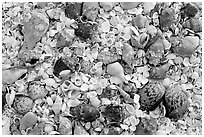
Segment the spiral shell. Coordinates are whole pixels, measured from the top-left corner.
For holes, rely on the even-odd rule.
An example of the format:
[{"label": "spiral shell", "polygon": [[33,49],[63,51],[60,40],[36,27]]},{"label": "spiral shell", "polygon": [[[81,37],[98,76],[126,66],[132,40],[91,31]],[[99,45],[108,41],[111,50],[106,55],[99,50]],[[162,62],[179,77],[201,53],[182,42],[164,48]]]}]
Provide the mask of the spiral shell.
[{"label": "spiral shell", "polygon": [[177,85],[174,85],[166,92],[164,101],[164,105],[166,108],[166,117],[171,118],[175,120],[177,120],[183,117],[184,115],[188,110],[189,104],[190,104],[188,100],[188,96],[185,92],[181,90],[181,88],[179,84],[175,84]]},{"label": "spiral shell", "polygon": [[147,110],[151,111],[157,108],[160,103],[163,99],[163,97],[165,93],[165,87],[163,85],[156,81],[151,81],[147,84],[140,90],[139,91],[138,95],[140,95],[140,101],[141,109],[144,110],[146,109]]},{"label": "spiral shell", "polygon": [[27,113],[28,111],[32,109],[33,105],[33,101],[30,97],[23,95],[16,95],[14,100],[13,107],[18,113],[23,114]]},{"label": "spiral shell", "polygon": [[202,20],[195,18],[189,18],[191,19],[187,20],[182,24],[183,28],[187,28],[191,30],[192,30],[197,33],[198,32],[202,32]]}]

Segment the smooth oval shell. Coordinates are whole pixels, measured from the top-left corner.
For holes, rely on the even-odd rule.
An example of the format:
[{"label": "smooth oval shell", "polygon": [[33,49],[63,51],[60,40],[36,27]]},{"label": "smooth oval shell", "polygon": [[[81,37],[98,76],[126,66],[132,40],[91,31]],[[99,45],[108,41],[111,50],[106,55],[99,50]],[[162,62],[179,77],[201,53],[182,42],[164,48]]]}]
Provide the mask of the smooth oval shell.
[{"label": "smooth oval shell", "polygon": [[75,107],[72,107],[70,110],[70,114],[77,118],[77,119],[81,120],[85,122],[91,122],[98,118],[99,116],[99,112],[96,107],[95,107],[91,105],[86,104],[82,104]]},{"label": "smooth oval shell", "polygon": [[45,86],[39,85],[41,84],[37,82],[33,82],[29,84],[28,88],[28,92],[27,92],[30,97],[35,100],[35,99],[42,98],[43,98],[47,95],[48,91],[43,87]]},{"label": "smooth oval shell", "polygon": [[182,91],[180,85],[176,84],[177,85],[174,85],[166,92],[164,101],[164,105],[166,108],[166,117],[171,118],[175,120],[177,120],[183,117],[184,115],[188,110],[189,105],[188,96],[185,92]]},{"label": "smooth oval shell", "polygon": [[141,109],[143,110],[147,109],[147,110],[151,111],[157,108],[157,107],[160,103],[162,100],[165,93],[165,87],[161,84],[158,82],[154,81],[150,81],[149,83],[145,85],[141,90],[140,88],[138,95],[140,95],[140,101]]},{"label": "smooth oval shell", "polygon": [[30,97],[23,95],[16,95],[14,100],[13,107],[18,113],[23,114],[27,113],[28,111],[32,109],[33,105],[33,101]]},{"label": "smooth oval shell", "polygon": [[202,20],[195,18],[190,18],[189,20],[185,21],[183,25],[182,24],[183,28],[187,28],[191,30],[192,30],[197,33],[198,32],[202,32]]},{"label": "smooth oval shell", "polygon": [[32,112],[29,112],[25,114],[22,118],[20,122],[20,130],[24,130],[30,127],[31,127],[37,123],[38,119],[37,115]]}]

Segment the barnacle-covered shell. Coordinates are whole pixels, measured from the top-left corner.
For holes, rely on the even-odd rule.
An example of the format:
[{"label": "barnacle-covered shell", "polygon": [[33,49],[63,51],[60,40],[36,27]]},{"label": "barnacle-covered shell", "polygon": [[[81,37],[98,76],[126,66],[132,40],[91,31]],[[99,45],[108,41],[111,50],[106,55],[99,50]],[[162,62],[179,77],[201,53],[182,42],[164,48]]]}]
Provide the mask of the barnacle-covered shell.
[{"label": "barnacle-covered shell", "polygon": [[36,124],[38,120],[37,115],[32,112],[29,112],[25,114],[22,118],[20,122],[20,130],[24,130],[30,127],[31,127]]},{"label": "barnacle-covered shell", "polygon": [[202,20],[201,20],[197,18],[189,18],[191,19],[187,20],[182,24],[183,28],[187,28],[191,30],[192,30],[197,33],[198,32],[202,32]]},{"label": "barnacle-covered shell", "polygon": [[197,14],[198,10],[198,8],[192,3],[188,3],[185,5],[186,6],[182,8],[183,11],[185,16],[186,15],[188,17],[193,17]]},{"label": "barnacle-covered shell", "polygon": [[158,38],[154,43],[150,45],[149,49],[147,51],[147,57],[149,61],[148,62],[153,65],[155,66],[159,64],[161,61],[164,55],[164,46],[161,38]]},{"label": "barnacle-covered shell", "polygon": [[83,121],[86,122],[91,122],[98,118],[99,116],[99,112],[96,107],[95,107],[91,105],[86,104],[82,104],[75,107],[72,107],[70,110],[70,114],[71,114],[78,119]]},{"label": "barnacle-covered shell", "polygon": [[112,105],[109,105],[106,107],[104,113],[103,111],[103,115],[110,121],[115,122],[120,122],[123,118],[124,117],[122,107],[120,106],[115,106],[111,104]]},{"label": "barnacle-covered shell", "polygon": [[151,81],[145,85],[141,90],[140,88],[138,95],[140,95],[140,101],[141,109],[144,110],[146,109],[150,111],[154,110],[160,103],[163,99],[163,97],[165,93],[165,87],[163,85],[156,81]]},{"label": "barnacle-covered shell", "polygon": [[58,129],[60,134],[63,135],[72,135],[72,124],[70,120],[68,118],[60,116],[59,121],[60,125],[59,123],[59,129]]},{"label": "barnacle-covered shell", "polygon": [[182,43],[174,48],[174,52],[180,56],[191,56],[192,54],[196,49],[199,45],[199,37],[193,36],[186,36],[182,41]]},{"label": "barnacle-covered shell", "polygon": [[33,105],[33,101],[30,97],[23,95],[16,95],[14,100],[13,107],[18,113],[23,114],[27,113],[28,111],[32,109]]},{"label": "barnacle-covered shell", "polygon": [[120,2],[121,7],[125,10],[128,10],[136,7],[142,2]]},{"label": "barnacle-covered shell", "polygon": [[167,9],[162,10],[162,12],[160,16],[159,15],[159,20],[160,28],[162,31],[166,31],[171,27],[175,20],[174,17],[174,13],[175,15],[174,9],[170,8],[165,8]]},{"label": "barnacle-covered shell", "polygon": [[30,84],[29,82],[28,91],[28,95],[34,100],[40,98],[42,98],[46,96],[48,92],[43,85],[42,85],[38,82],[31,82]]},{"label": "barnacle-covered shell", "polygon": [[183,117],[184,115],[188,110],[189,103],[188,98],[187,92],[186,94],[185,92],[181,90],[181,88],[179,84],[175,84],[177,85],[174,85],[167,90],[165,94],[164,104],[166,108],[166,117],[171,118],[177,120]]},{"label": "barnacle-covered shell", "polygon": [[81,14],[82,9],[81,9],[82,7],[82,3],[74,2],[75,3],[68,2],[65,8],[65,13],[66,17],[70,18],[71,19],[77,19]]},{"label": "barnacle-covered shell", "polygon": [[139,125],[136,127],[136,131],[133,133],[136,135],[153,135],[158,129],[158,123],[157,119],[151,118],[152,119],[145,118],[141,118]]},{"label": "barnacle-covered shell", "polygon": [[170,63],[167,63],[158,67],[154,67],[150,69],[149,74],[150,74],[149,77],[151,79],[159,80],[160,79],[164,79],[166,77],[166,73],[171,65]]}]

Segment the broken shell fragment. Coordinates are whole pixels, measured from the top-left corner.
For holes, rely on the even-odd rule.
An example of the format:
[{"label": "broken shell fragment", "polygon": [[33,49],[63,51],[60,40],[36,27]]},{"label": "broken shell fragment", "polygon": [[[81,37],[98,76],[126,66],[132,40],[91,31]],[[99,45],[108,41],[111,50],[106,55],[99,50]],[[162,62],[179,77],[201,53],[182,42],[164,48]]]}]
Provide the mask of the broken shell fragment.
[{"label": "broken shell fragment", "polygon": [[29,112],[25,114],[22,118],[20,122],[20,130],[24,130],[30,127],[31,127],[36,124],[38,120],[37,115],[32,112]]},{"label": "broken shell fragment", "polygon": [[95,21],[97,17],[98,14],[99,4],[98,2],[84,2],[83,7],[83,16],[84,16],[88,19],[92,21]]},{"label": "broken shell fragment", "polygon": [[138,15],[137,16],[133,18],[132,23],[132,25],[136,27],[136,26],[140,29],[144,28],[147,24],[148,22],[148,21],[147,17],[140,14]]},{"label": "broken shell fragment", "polygon": [[100,2],[99,5],[106,11],[110,11],[113,7],[114,6],[114,2]]},{"label": "broken shell fragment", "polygon": [[99,116],[99,112],[96,107],[95,107],[91,105],[86,104],[82,104],[75,107],[72,107],[70,110],[70,114],[74,116],[76,118],[85,122],[91,122],[98,118]]},{"label": "broken shell fragment", "polygon": [[202,32],[202,20],[195,18],[189,18],[191,19],[187,20],[182,24],[183,28],[187,28],[191,30],[192,30],[197,33],[198,32]]},{"label": "broken shell fragment", "polygon": [[184,15],[186,15],[186,16],[191,18],[195,17],[196,13],[197,15],[198,9],[193,3],[188,3],[185,5],[186,6],[182,8],[183,13],[184,11]]},{"label": "broken shell fragment", "polygon": [[187,36],[183,39],[182,43],[174,48],[174,52],[178,54],[179,56],[183,56],[183,57],[187,56],[191,56],[192,54],[196,49],[199,45],[199,37],[193,36]]},{"label": "broken shell fragment", "polygon": [[24,114],[31,110],[34,104],[33,105],[33,101],[30,97],[23,95],[16,94],[13,104],[13,107],[18,113],[23,114]]},{"label": "broken shell fragment", "polygon": [[134,58],[134,51],[132,47],[133,46],[128,45],[130,44],[124,43],[123,45],[122,58],[124,61],[130,65],[132,61]]},{"label": "broken shell fragment", "polygon": [[121,106],[114,106],[111,104],[112,105],[108,105],[105,109],[106,110],[102,113],[109,121],[116,122],[120,122],[123,118],[123,111]]},{"label": "broken shell fragment", "polygon": [[169,69],[169,68],[171,65],[172,64],[168,63],[161,66],[157,67],[155,67],[151,68],[149,72],[150,75],[149,76],[150,79],[156,79],[154,80],[164,79],[166,76],[166,74]]},{"label": "broken shell fragment", "polygon": [[74,135],[89,135],[89,134],[82,125],[79,121],[76,121],[74,125]]},{"label": "broken shell fragment", "polygon": [[66,17],[70,18],[71,19],[76,19],[80,16],[82,9],[82,3],[76,2],[73,3],[69,2],[68,2],[65,8],[65,13]]},{"label": "broken shell fragment", "polygon": [[120,2],[120,4],[122,8],[122,9],[127,10],[132,9],[138,6],[141,2]]},{"label": "broken shell fragment", "polygon": [[32,82],[30,83],[29,83],[28,87],[28,91],[27,92],[30,97],[35,100],[36,99],[40,98],[44,98],[47,94],[48,92],[43,85],[42,85],[38,82]]},{"label": "broken shell fragment", "polygon": [[68,118],[60,116],[59,121],[60,125],[59,123],[59,133],[62,135],[72,135],[72,124],[70,120]]},{"label": "broken shell fragment", "polygon": [[69,70],[69,67],[64,63],[62,58],[59,58],[56,62],[53,69],[53,74],[58,77],[61,71],[68,70]]}]

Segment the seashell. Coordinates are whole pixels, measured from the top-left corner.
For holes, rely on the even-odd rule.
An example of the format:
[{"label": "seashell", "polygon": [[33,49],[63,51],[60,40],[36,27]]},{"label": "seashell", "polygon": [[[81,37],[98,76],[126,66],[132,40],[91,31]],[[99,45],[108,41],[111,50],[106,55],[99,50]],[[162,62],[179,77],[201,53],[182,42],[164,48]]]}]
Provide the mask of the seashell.
[{"label": "seashell", "polygon": [[141,118],[139,125],[136,127],[136,131],[133,133],[136,135],[152,135],[157,131],[159,127],[158,128],[158,123],[157,119],[151,118],[150,119],[146,118]]},{"label": "seashell", "polygon": [[166,117],[176,120],[177,120],[183,117],[184,115],[188,110],[189,104],[190,104],[188,100],[188,94],[181,90],[181,88],[179,84],[176,84],[174,85],[166,91],[164,102],[164,105],[166,109]]},{"label": "seashell", "polygon": [[69,67],[64,63],[62,58],[59,58],[55,63],[53,70],[53,74],[58,77],[61,71],[68,70],[69,70]]},{"label": "seashell", "polygon": [[[11,90],[11,93],[7,93],[6,96],[6,101],[9,106],[12,105],[16,94],[15,90]],[[2,94],[2,96],[3,96],[3,95]],[[4,106],[4,105],[3,104],[3,106]]]},{"label": "seashell", "polygon": [[130,44],[124,43],[123,45],[122,58],[124,61],[130,65],[131,65],[132,60],[134,59],[134,54],[135,54],[133,49],[132,46],[128,45]]},{"label": "seashell", "polygon": [[82,15],[86,17],[88,20],[95,21],[97,17],[98,14],[99,4],[98,2],[84,2],[83,5],[83,14]]},{"label": "seashell", "polygon": [[202,20],[195,18],[189,18],[191,19],[187,20],[182,24],[183,28],[187,28],[194,31],[195,33],[200,32],[202,32]]},{"label": "seashell", "polygon": [[69,99],[67,102],[67,106],[71,107],[75,107],[79,105],[81,102],[77,99]]},{"label": "seashell", "polygon": [[163,65],[158,67],[151,68],[149,72],[150,75],[149,76],[150,79],[158,80],[161,79],[165,79],[167,71],[170,69],[168,68],[172,65],[169,63],[167,63]]},{"label": "seashell", "polygon": [[31,110],[33,106],[33,100],[29,97],[24,95],[16,94],[13,104],[13,107],[18,113],[23,114],[24,114]]},{"label": "seashell", "polygon": [[196,49],[199,45],[199,38],[195,36],[185,36],[187,37],[183,37],[185,38],[183,39],[181,44],[175,47],[174,48],[174,52],[180,56],[184,57],[187,56],[191,56]]},{"label": "seashell", "polygon": [[32,112],[29,112],[25,114],[22,118],[20,122],[20,131],[23,130],[27,129],[27,128],[31,127],[37,123],[38,119],[37,115]]},{"label": "seashell", "polygon": [[54,104],[52,106],[52,110],[53,110],[55,114],[59,114],[61,110],[62,104],[62,98],[58,95],[57,94]]},{"label": "seashell", "polygon": [[[120,135],[120,131],[117,130],[116,127],[110,127],[108,128],[103,128],[102,133],[101,131],[100,135]],[[121,128],[125,126],[125,124],[120,124]],[[127,128],[128,130],[128,125]],[[124,127],[123,129],[125,129]]]},{"label": "seashell", "polygon": [[28,87],[28,91],[27,92],[30,97],[34,100],[36,99],[43,98],[48,94],[48,92],[43,85],[42,85],[38,82],[33,82],[29,83]]},{"label": "seashell", "polygon": [[156,2],[142,2],[142,4],[144,8],[143,12],[145,13],[143,14],[150,14],[150,12],[154,7],[156,4]]},{"label": "seashell", "polygon": [[76,123],[75,121],[74,128],[74,135],[89,135],[89,133],[87,132],[79,121],[77,121]]},{"label": "seashell", "polygon": [[65,91],[65,95],[67,91],[74,90],[79,91],[80,89],[80,88],[74,85],[71,81],[66,80],[62,83],[61,88],[64,93]]},{"label": "seashell", "polygon": [[72,124],[70,120],[68,118],[60,116],[59,119],[59,124],[60,122],[59,127],[59,129],[58,130],[61,135],[72,135]]},{"label": "seashell", "polygon": [[109,21],[106,21],[101,24],[101,28],[102,32],[109,32],[110,30],[110,25]]},{"label": "seashell", "polygon": [[11,84],[18,80],[20,77],[26,73],[27,73],[27,71],[29,70],[25,69],[12,68],[8,69],[2,71],[2,84]]},{"label": "seashell", "polygon": [[76,118],[85,122],[91,122],[98,118],[99,116],[99,111],[94,106],[86,104],[81,104],[75,107],[70,108],[70,114],[74,116]]},{"label": "seashell", "polygon": [[112,9],[115,4],[114,2],[100,2],[99,4],[104,10],[108,12],[108,11],[112,10]]},{"label": "seashell", "polygon": [[170,8],[164,8],[166,9],[162,10],[162,12],[160,16],[159,15],[159,19],[160,29],[163,31],[167,31],[172,25],[175,21],[174,17],[175,13],[174,9]]},{"label": "seashell", "polygon": [[138,6],[141,2],[120,2],[120,7],[121,5],[122,9],[127,10],[132,9]]},{"label": "seashell", "polygon": [[195,16],[198,12],[198,8],[192,3],[188,3],[184,6],[186,7],[184,7],[180,10],[184,12],[183,14],[187,16],[188,17],[192,18],[195,17]]},{"label": "seashell", "polygon": [[165,87],[163,85],[156,81],[151,81],[145,85],[141,90],[140,88],[138,95],[140,95],[140,101],[141,109],[144,110],[146,109],[147,110],[151,111],[155,109],[160,103],[163,99],[163,97],[165,93]]},{"label": "seashell", "polygon": [[136,27],[136,26],[140,29],[144,28],[147,24],[148,22],[148,21],[147,17],[140,14],[138,15],[132,19],[132,25]]},{"label": "seashell", "polygon": [[163,46],[162,40],[163,39],[159,38],[152,44],[151,44],[148,50],[146,56],[147,54],[148,61],[149,63],[155,66],[158,65],[161,61],[164,55],[164,44]]},{"label": "seashell", "polygon": [[101,113],[106,117],[106,119],[110,120],[108,121],[116,122],[120,122],[123,118],[123,111],[121,106],[113,106],[112,104],[110,105],[109,105],[106,107],[104,112]]},{"label": "seashell", "polygon": [[44,130],[47,134],[48,133],[54,130],[54,128],[52,124],[46,124]]},{"label": "seashell", "polygon": [[89,98],[91,105],[95,106],[93,107],[98,107],[99,106],[101,102],[98,98],[99,97],[92,97],[94,98]]},{"label": "seashell", "polygon": [[124,70],[120,63],[118,62],[114,62],[116,63],[109,64],[107,67],[107,73],[113,76],[114,77],[116,77],[122,80],[123,81],[125,81],[124,74]]},{"label": "seashell", "polygon": [[75,19],[79,18],[80,15],[82,10],[82,3],[76,2],[72,3],[70,2],[66,5],[65,9],[65,13],[66,17],[70,18],[71,19]]}]

